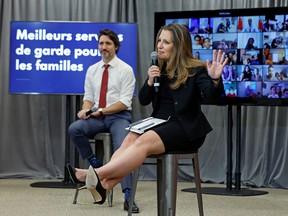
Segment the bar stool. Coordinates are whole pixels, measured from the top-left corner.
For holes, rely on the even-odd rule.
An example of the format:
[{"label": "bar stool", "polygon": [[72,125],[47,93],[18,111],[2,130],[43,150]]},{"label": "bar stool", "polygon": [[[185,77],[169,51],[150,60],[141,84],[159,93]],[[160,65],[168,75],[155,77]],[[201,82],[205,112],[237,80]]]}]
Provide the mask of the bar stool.
[{"label": "bar stool", "polygon": [[[93,139],[91,139],[90,143],[95,143],[95,153],[98,144],[100,141],[103,145],[103,164],[105,164],[109,162],[112,155],[113,149],[113,147],[110,133],[108,132],[102,132],[104,133],[99,133],[95,135]],[[109,207],[112,207],[113,197],[113,190],[110,190],[110,191],[107,198]],[[73,204],[76,204],[80,186],[82,185],[78,184],[77,183],[76,189],[75,196],[74,194]]]},{"label": "bar stool", "polygon": [[[180,153],[177,152],[173,153],[169,153],[149,156],[149,158],[153,158],[157,159],[157,208],[158,216],[175,216],[176,210],[177,181],[178,175],[178,165],[179,159],[192,159],[192,164],[195,176],[195,182],[197,194],[198,205],[199,215],[204,216],[201,186],[200,172],[199,167],[198,152],[194,152]],[[132,208],[135,197],[140,167],[134,171],[132,179],[132,188],[131,197],[129,203],[128,216],[132,216]]]}]

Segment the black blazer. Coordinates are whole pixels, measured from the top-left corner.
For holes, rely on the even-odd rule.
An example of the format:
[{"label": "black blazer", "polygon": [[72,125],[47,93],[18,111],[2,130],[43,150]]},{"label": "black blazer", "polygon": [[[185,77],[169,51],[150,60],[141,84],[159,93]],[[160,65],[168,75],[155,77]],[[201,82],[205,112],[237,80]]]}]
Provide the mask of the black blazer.
[{"label": "black blazer", "polygon": [[[177,89],[172,91],[174,102],[176,114],[178,119],[180,123],[183,127],[188,136],[191,141],[204,136],[212,130],[212,128],[203,113],[201,109],[201,101],[203,97],[214,98],[219,98],[224,91],[224,87],[221,79],[219,85],[215,85],[209,76],[206,69],[203,67],[196,67],[190,69],[189,73],[195,75],[189,77],[184,85]],[[138,95],[140,104],[145,106],[152,102],[153,111],[151,116],[153,116],[155,112],[155,107],[157,103],[158,95],[154,92],[154,87],[148,85],[146,80],[144,84],[140,90]],[[161,84],[161,78],[160,81]]]}]

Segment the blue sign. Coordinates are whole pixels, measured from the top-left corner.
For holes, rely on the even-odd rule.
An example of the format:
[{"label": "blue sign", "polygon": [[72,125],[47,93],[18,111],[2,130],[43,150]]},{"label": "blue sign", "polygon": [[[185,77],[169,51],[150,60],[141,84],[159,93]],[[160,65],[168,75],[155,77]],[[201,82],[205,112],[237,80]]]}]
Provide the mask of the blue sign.
[{"label": "blue sign", "polygon": [[89,66],[102,59],[98,49],[98,39],[100,30],[107,28],[112,30],[117,33],[121,44],[117,56],[131,66],[136,74],[137,62],[137,24],[133,23],[103,23],[81,22],[11,22],[10,63],[10,86],[9,92],[13,94],[21,93],[24,94],[84,94],[84,83],[86,72]]}]

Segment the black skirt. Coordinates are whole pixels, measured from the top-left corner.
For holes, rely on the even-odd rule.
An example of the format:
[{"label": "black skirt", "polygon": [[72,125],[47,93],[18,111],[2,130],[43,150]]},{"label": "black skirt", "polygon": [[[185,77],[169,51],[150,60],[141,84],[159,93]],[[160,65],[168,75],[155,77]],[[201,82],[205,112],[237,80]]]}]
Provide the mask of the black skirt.
[{"label": "black skirt", "polygon": [[192,141],[189,140],[187,135],[182,127],[179,122],[175,121],[168,121],[168,122],[150,129],[154,131],[160,136],[160,137],[164,144],[166,153],[171,152],[185,151],[183,152],[191,151],[197,151],[201,146],[204,143],[206,136],[204,136]]}]

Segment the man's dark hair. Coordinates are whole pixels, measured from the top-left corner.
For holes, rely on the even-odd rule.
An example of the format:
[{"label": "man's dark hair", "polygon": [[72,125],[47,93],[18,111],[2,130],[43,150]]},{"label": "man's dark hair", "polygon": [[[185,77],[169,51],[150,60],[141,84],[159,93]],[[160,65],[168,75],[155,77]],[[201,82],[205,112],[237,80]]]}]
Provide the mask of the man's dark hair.
[{"label": "man's dark hair", "polygon": [[100,30],[99,38],[99,40],[101,36],[105,35],[109,37],[113,42],[116,48],[117,48],[116,50],[116,54],[118,53],[120,46],[120,44],[118,36],[115,32],[109,29],[102,29],[104,30]]}]

